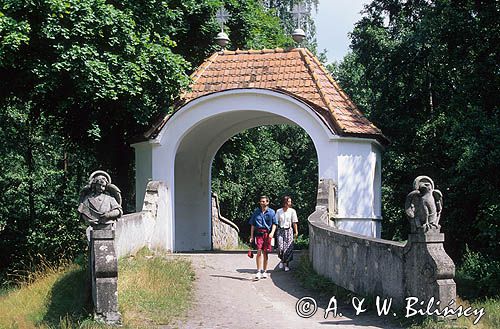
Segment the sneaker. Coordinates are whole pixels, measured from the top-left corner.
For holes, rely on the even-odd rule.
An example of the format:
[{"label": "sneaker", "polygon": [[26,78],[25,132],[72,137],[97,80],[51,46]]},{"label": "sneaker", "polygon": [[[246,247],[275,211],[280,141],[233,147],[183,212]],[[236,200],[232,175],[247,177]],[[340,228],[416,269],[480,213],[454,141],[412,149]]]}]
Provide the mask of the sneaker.
[{"label": "sneaker", "polygon": [[287,272],[291,269],[287,266],[285,266],[284,271]]},{"label": "sneaker", "polygon": [[267,272],[264,271],[262,274],[262,278],[264,278],[264,279],[268,278],[268,276]]},{"label": "sneaker", "polygon": [[279,264],[279,269],[283,269],[284,265],[281,261]]},{"label": "sneaker", "polygon": [[262,273],[259,271],[258,271],[255,276],[256,281],[257,280],[260,280],[262,277]]}]

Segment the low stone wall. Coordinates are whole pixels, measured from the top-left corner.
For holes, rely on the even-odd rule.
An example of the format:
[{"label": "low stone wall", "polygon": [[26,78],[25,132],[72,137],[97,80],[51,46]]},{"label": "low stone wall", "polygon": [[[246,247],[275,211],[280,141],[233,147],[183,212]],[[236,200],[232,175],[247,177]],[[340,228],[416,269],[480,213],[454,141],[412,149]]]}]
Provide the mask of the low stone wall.
[{"label": "low stone wall", "polygon": [[[164,183],[157,181],[150,181],[147,186],[142,211],[124,215],[117,220],[115,228],[115,249],[117,257],[122,257],[128,255],[133,254],[142,248],[147,247],[151,249],[162,248],[162,241],[166,238],[161,236],[162,228],[159,226],[157,218],[165,211],[166,187]],[[212,249],[229,249],[238,247],[238,237],[239,229],[236,224],[221,215],[217,195],[213,193],[212,198]]]},{"label": "low stone wall", "polygon": [[220,214],[220,209],[217,195],[214,193],[212,193],[212,249],[230,249],[238,247],[238,236],[239,230],[238,226],[231,221],[227,219]]},{"label": "low stone wall", "polygon": [[161,247],[161,238],[158,233],[158,223],[157,218],[165,208],[162,200],[166,199],[166,187],[164,183],[157,181],[150,181],[147,186],[146,193],[144,200],[142,211],[124,215],[117,220],[115,228],[115,248],[117,257],[133,254],[142,248],[147,247],[153,249],[157,247]]},{"label": "low stone wall", "polygon": [[389,296],[402,302],[404,289],[403,282],[404,278],[403,255],[404,244],[367,237],[339,230],[328,226],[316,218],[321,215],[321,211],[317,211],[309,217],[309,233],[310,243],[309,250],[314,269],[319,273],[331,279],[334,283],[351,291],[370,296]]},{"label": "low stone wall", "polygon": [[411,234],[406,244],[375,238],[369,238],[337,229],[328,225],[329,218],[328,213],[328,181],[321,181],[318,191],[318,197],[316,211],[308,217],[310,241],[309,251],[311,261],[316,272],[330,279],[333,283],[359,294],[369,296],[379,296],[383,298],[392,298],[395,305],[403,306],[407,297],[416,297],[426,303],[433,297],[440,302],[439,309],[445,307],[452,300],[456,300],[456,287],[453,279],[455,268],[453,262],[443,249],[444,234]]},{"label": "low stone wall", "polygon": [[115,230],[116,234],[116,243],[115,247],[117,256],[120,257],[133,254],[144,247],[151,248],[151,239],[155,224],[155,219],[153,214],[148,211],[141,211],[141,212],[124,215],[117,221]]}]

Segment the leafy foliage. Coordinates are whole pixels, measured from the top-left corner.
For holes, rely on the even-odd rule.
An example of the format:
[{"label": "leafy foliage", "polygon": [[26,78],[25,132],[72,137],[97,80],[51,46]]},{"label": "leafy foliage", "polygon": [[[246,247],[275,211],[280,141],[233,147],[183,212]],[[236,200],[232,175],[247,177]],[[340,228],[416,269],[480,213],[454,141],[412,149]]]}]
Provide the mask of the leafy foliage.
[{"label": "leafy foliage", "polygon": [[293,126],[280,125],[276,126],[264,126],[247,130],[229,139],[218,152],[213,162],[212,175],[212,189],[218,194],[223,215],[232,220],[240,227],[243,240],[247,240],[249,229],[248,220],[252,212],[257,207],[259,195],[267,195],[270,199],[270,208],[277,209],[281,207],[281,198],[285,195],[291,196],[299,218],[299,232],[308,234],[307,218],[314,210],[318,177],[317,156],[313,143],[307,134],[299,127]]},{"label": "leafy foliage", "polygon": [[500,261],[487,257],[480,253],[472,251],[466,246],[466,250],[462,260],[462,264],[457,271],[457,281],[461,296],[468,299],[481,297],[484,296],[499,296],[500,280]]},{"label": "leafy foliage", "polygon": [[214,16],[217,9],[225,2],[232,14],[232,20],[228,23],[234,47],[270,48],[290,44],[290,38],[285,35],[280,20],[258,0],[229,1],[209,0],[148,0],[134,1],[112,0],[54,0],[26,1],[2,0],[0,6],[0,83],[0,164],[4,170],[0,173],[0,245],[0,271],[12,272],[16,269],[24,269],[36,264],[43,256],[48,262],[64,256],[70,258],[83,251],[85,243],[84,229],[75,212],[77,196],[89,173],[97,169],[106,169],[123,192],[125,212],[133,211],[133,152],[129,146],[130,138],[146,130],[157,117],[170,110],[180,91],[188,86],[190,71],[217,48],[212,41],[219,28]]},{"label": "leafy foliage", "polygon": [[291,45],[292,41],[290,37],[286,35],[280,24],[279,18],[266,9],[259,1],[241,1],[233,0],[231,1],[226,1],[225,5],[231,14],[231,17],[227,25],[230,30],[231,40],[231,44],[233,48],[248,49],[254,49],[273,48],[279,45]]},{"label": "leafy foliage", "polygon": [[[275,209],[280,208],[281,196],[291,195],[299,217],[299,231],[308,236],[307,218],[314,210],[317,185],[317,155],[313,144],[309,137],[300,127],[282,126],[268,126],[251,129],[234,136],[221,147],[213,161],[212,174],[212,190],[218,193],[223,215],[238,224],[243,241],[247,240],[249,227],[247,221],[252,211],[257,205],[259,195],[268,195],[271,200],[271,207]],[[227,27],[231,30],[231,48],[254,49],[284,47],[294,45],[289,33],[297,26],[290,13],[294,1],[268,1],[263,4],[261,1],[242,1],[228,0],[223,3],[231,14]],[[315,45],[315,29],[310,13],[317,1],[306,1],[309,5],[309,13],[305,16],[309,45]]]},{"label": "leafy foliage", "polygon": [[99,168],[109,171],[118,186],[123,190],[125,210],[131,211],[133,179],[133,154],[128,144],[131,137],[145,130],[159,114],[166,111],[178,95],[178,90],[186,87],[189,82],[186,72],[192,68],[186,58],[193,60],[206,56],[191,46],[184,57],[174,52],[176,44],[185,42],[191,33],[205,40],[200,46],[210,42],[207,36],[216,31],[215,19],[211,18],[219,2],[179,1],[142,1],[138,2],[93,0],[69,1],[46,0],[34,2],[4,0],[0,8],[0,76],[9,78],[0,80],[0,115],[2,126],[0,133],[1,164],[0,185],[4,193],[0,196],[0,247],[3,251],[0,257],[0,268],[25,268],[37,263],[43,256],[49,261],[64,257],[72,257],[82,251],[85,245],[84,230],[77,217],[75,210],[79,189],[84,185],[89,173]]},{"label": "leafy foliage", "polygon": [[[320,0],[267,0],[265,3],[267,7],[276,13],[280,20],[284,30],[287,35],[291,35],[294,30],[298,27],[302,28],[306,34],[306,38],[302,45],[308,48],[312,53],[316,53],[317,47],[315,22],[312,17],[312,11],[317,9]],[[297,18],[292,15],[293,6],[300,3],[302,4],[306,12],[300,16],[300,25]]]},{"label": "leafy foliage", "polygon": [[498,69],[499,39],[498,2],[437,0],[431,1],[403,1],[375,0],[365,7],[365,16],[357,23],[352,35],[352,51],[340,65],[331,67],[340,83],[375,124],[379,126],[392,142],[385,154],[383,179],[384,233],[385,238],[404,239],[408,232],[402,204],[414,178],[423,174],[431,176],[439,189],[443,190],[445,206],[441,223],[447,235],[447,248],[456,260],[467,242],[472,248],[493,255],[498,255],[500,229],[498,225],[500,177],[496,174],[500,157],[498,145],[500,140],[499,95],[500,78]]}]

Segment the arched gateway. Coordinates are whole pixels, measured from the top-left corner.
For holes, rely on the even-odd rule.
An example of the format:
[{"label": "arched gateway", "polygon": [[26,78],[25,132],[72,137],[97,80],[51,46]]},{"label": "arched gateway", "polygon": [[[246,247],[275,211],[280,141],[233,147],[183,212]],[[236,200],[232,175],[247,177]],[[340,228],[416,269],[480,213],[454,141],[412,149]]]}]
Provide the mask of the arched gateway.
[{"label": "arched gateway", "polygon": [[283,124],[299,125],[309,134],[316,148],[318,159],[318,178],[323,179],[332,179],[336,186],[335,200],[336,209],[331,211],[336,220],[331,222],[341,229],[374,237],[380,237],[381,193],[381,180],[380,176],[381,150],[386,141],[380,130],[366,119],[313,55],[308,50],[300,48],[288,50],[230,51],[218,52],[205,61],[192,75],[193,81],[191,90],[182,96],[182,104],[178,106],[172,115],[166,117],[145,135],[145,140],[133,145],[136,153],[136,183],[137,207],[140,208],[148,179],[165,181],[167,187],[166,214],[157,219],[155,235],[159,237],[164,248],[175,251],[211,249],[211,202],[210,185],[211,163],[217,151],[230,137],[246,129],[262,125]]}]

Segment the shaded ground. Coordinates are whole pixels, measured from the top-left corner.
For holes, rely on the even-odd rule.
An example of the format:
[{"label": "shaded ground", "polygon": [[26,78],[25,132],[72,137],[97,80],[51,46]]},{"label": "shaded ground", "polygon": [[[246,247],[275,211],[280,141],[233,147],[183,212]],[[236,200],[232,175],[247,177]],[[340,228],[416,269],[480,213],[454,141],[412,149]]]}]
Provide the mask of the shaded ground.
[{"label": "shaded ground", "polygon": [[344,316],[333,317],[331,312],[325,320],[324,315],[324,309],[328,307],[329,298],[325,300],[316,299],[318,308],[315,314],[309,318],[303,318],[297,315],[296,310],[297,301],[306,296],[315,298],[314,294],[301,288],[293,274],[293,261],[291,265],[292,272],[284,272],[277,267],[279,261],[275,253],[270,255],[270,278],[254,281],[255,265],[255,258],[251,259],[247,257],[246,252],[225,252],[219,253],[176,254],[169,257],[186,257],[192,261],[196,273],[194,305],[187,318],[179,321],[176,325],[163,327],[167,328],[261,328],[327,328],[344,329],[362,328],[366,329],[383,328],[398,328],[393,323],[389,323],[386,318],[364,313],[356,317],[352,306],[339,305],[339,312]]}]

